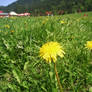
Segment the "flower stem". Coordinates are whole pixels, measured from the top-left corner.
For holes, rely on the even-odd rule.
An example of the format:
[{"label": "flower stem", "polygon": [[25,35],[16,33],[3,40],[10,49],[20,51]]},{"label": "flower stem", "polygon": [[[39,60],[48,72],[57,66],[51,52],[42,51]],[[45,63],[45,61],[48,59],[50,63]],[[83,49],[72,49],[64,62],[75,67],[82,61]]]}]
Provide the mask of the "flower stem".
[{"label": "flower stem", "polygon": [[91,51],[91,55],[90,53],[91,59],[91,63],[92,61],[92,49]]},{"label": "flower stem", "polygon": [[56,64],[55,62],[54,67],[56,75],[56,80],[57,78],[58,85],[60,89],[60,92],[64,92],[63,91],[62,85],[61,85],[59,76],[57,71]]}]

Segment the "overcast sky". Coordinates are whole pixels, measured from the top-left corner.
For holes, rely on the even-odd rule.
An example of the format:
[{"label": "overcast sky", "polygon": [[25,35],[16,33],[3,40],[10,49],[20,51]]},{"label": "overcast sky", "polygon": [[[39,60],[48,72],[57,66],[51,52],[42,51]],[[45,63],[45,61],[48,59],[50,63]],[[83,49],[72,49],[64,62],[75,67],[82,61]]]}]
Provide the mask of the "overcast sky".
[{"label": "overcast sky", "polygon": [[0,0],[0,6],[6,6],[18,0]]}]

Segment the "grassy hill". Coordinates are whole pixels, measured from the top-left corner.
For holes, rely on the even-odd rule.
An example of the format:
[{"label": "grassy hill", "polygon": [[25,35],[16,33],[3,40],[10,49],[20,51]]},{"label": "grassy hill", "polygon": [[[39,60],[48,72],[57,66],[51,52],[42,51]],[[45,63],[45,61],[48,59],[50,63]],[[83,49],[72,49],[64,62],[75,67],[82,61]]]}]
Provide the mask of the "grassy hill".
[{"label": "grassy hill", "polygon": [[91,55],[92,53],[90,49],[86,48],[85,47],[85,43],[86,45],[87,41],[92,41],[92,12],[87,12],[88,16],[84,16],[84,13],[63,15],[62,16],[32,17],[18,17],[0,18],[0,70],[0,91],[3,92],[7,92],[5,91],[12,92],[56,92],[60,91],[55,75],[56,75],[54,69],[54,63],[52,62],[51,64],[47,63],[44,59],[40,57],[40,52],[39,54],[40,49],[45,43],[50,42],[58,42],[62,47],[65,53],[63,58],[57,57],[56,65],[59,77],[60,77],[60,82],[63,88],[63,92],[91,92],[92,86],[92,59]]}]

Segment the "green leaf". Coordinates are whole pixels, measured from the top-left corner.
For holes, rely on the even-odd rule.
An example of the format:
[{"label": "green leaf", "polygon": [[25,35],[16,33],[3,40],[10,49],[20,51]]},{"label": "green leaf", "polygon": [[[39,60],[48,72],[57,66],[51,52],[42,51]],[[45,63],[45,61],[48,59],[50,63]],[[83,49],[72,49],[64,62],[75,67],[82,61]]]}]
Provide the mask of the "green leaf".
[{"label": "green leaf", "polygon": [[52,88],[52,92],[58,92],[56,88]]},{"label": "green leaf", "polygon": [[89,92],[92,92],[92,87],[90,87],[89,90]]},{"label": "green leaf", "polygon": [[20,78],[16,70],[14,69],[12,72],[14,77],[16,78],[18,83],[20,84],[21,82]]},{"label": "green leaf", "polygon": [[28,60],[27,62],[25,62],[24,66],[24,70],[27,70],[29,62]]}]

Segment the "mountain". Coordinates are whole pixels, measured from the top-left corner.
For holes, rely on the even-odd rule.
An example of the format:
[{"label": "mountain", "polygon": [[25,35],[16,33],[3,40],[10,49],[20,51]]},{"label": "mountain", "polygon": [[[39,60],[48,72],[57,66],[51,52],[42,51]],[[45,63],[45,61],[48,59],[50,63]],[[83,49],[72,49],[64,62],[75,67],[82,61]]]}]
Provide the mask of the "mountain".
[{"label": "mountain", "polygon": [[30,11],[41,7],[39,6],[43,4],[41,3],[45,0],[19,0],[7,6],[5,10],[8,12],[11,11],[15,11],[19,13],[20,12]]},{"label": "mountain", "polygon": [[6,7],[2,6],[0,6],[0,10],[5,10]]},{"label": "mountain", "polygon": [[81,11],[86,11],[84,10],[88,11],[87,10],[89,11],[90,10],[91,12],[92,8],[92,4],[91,6],[92,0],[17,0],[17,1],[11,4],[6,7],[0,7],[0,9],[5,11],[6,12],[14,11],[18,13],[29,12],[36,15],[41,13],[45,13],[47,11],[52,11],[53,13],[57,13],[57,12],[62,10],[66,13],[76,12],[81,9]]}]

